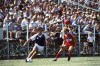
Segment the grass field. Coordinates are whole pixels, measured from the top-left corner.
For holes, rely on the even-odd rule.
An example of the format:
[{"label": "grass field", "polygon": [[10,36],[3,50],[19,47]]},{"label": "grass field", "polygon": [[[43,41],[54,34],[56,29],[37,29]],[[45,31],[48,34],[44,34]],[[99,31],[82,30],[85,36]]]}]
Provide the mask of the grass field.
[{"label": "grass field", "polygon": [[26,64],[25,59],[21,59],[15,60],[17,59],[11,60],[0,60],[0,66],[100,66],[100,57],[72,57],[71,61],[67,61],[67,60],[66,56],[65,58],[59,58],[58,61],[53,62],[55,61],[51,61],[54,59],[52,58],[37,58],[32,60],[34,61],[27,63]]}]

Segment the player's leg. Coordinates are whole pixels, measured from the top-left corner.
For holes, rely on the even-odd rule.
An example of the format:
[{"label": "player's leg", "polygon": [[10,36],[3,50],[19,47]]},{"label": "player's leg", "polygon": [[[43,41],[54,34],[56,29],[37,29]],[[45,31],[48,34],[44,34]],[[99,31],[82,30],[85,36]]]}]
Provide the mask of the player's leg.
[{"label": "player's leg", "polygon": [[36,48],[34,53],[30,56],[31,60],[36,54],[37,56],[37,52],[38,54],[40,51],[40,54],[43,50],[44,52],[44,46],[40,46],[37,44],[35,44]]},{"label": "player's leg", "polygon": [[52,61],[57,61],[57,60],[59,57],[62,51],[65,50],[65,46],[62,46],[58,52],[54,60]]},{"label": "player's leg", "polygon": [[29,54],[26,60],[26,61],[30,61],[31,60],[33,55],[35,54],[37,49],[36,45],[35,45],[32,50]]},{"label": "player's leg", "polygon": [[31,59],[36,55],[37,55],[38,52],[36,50],[30,57]]},{"label": "player's leg", "polygon": [[69,46],[68,49],[68,61],[70,61],[71,56],[73,48],[73,46]]},{"label": "player's leg", "polygon": [[32,54],[36,51],[37,48],[36,45],[35,45],[30,53],[29,52],[28,58],[30,58]]}]

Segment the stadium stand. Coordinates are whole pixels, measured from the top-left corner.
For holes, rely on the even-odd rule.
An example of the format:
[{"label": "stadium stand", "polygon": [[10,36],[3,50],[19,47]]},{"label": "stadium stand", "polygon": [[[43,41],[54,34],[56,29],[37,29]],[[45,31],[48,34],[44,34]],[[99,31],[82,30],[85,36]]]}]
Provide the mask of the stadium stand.
[{"label": "stadium stand", "polygon": [[62,40],[60,36],[61,35],[63,34],[62,30],[65,25],[64,23],[66,20],[72,22],[69,24],[66,23],[67,27],[69,28],[71,33],[77,37],[76,47],[74,52],[73,54],[77,56],[80,56],[84,54],[88,55],[90,55],[85,53],[81,54],[82,50],[83,52],[84,42],[87,42],[87,37],[89,32],[92,32],[94,37],[93,50],[94,51],[92,55],[99,55],[100,53],[100,41],[99,43],[100,37],[100,0],[69,0],[65,2],[61,2],[61,0],[23,0],[0,0],[0,29],[4,30],[3,31],[3,39],[0,39],[0,57],[4,57],[9,59],[9,58],[13,56],[13,57],[17,56],[17,59],[20,55],[21,56],[25,57],[32,48],[32,47],[34,44],[34,42],[32,42],[25,48],[22,47],[22,46],[26,40],[37,32],[36,28],[41,26],[44,30],[44,33],[48,35],[50,38],[46,47],[45,46],[45,51],[43,55],[46,57],[47,57],[50,55],[55,55],[59,48],[59,44],[60,46],[62,42]]}]

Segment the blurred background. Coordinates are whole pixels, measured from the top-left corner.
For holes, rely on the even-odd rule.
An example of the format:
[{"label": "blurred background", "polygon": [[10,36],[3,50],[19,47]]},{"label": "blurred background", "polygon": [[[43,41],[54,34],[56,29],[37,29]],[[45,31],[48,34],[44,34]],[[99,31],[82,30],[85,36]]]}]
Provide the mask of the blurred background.
[{"label": "blurred background", "polygon": [[[59,47],[62,43],[63,39],[61,38],[63,33],[62,32],[63,27],[67,27],[77,40],[76,41],[76,46],[73,51],[73,56],[100,56],[100,16],[100,0],[0,0],[0,59],[20,58],[25,58],[28,54],[34,45],[34,41],[29,43],[27,46],[28,47],[23,48],[22,46],[27,39],[33,35],[37,33],[37,27],[41,27],[44,29],[44,33],[48,35],[50,39],[47,42],[47,47],[46,45],[45,50],[42,54],[38,54],[38,56],[51,57],[55,56],[59,49]],[[63,58],[66,54],[67,55],[64,51],[62,54]],[[91,37],[93,38],[92,40],[87,37]],[[88,43],[91,42],[92,44],[92,46]]]}]

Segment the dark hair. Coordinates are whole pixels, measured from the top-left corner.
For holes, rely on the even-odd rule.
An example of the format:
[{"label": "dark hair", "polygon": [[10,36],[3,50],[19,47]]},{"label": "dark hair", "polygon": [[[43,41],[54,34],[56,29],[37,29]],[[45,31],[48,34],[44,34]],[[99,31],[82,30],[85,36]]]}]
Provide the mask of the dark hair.
[{"label": "dark hair", "polygon": [[37,27],[37,30],[41,30],[42,29],[43,31],[43,28],[41,27]]}]

